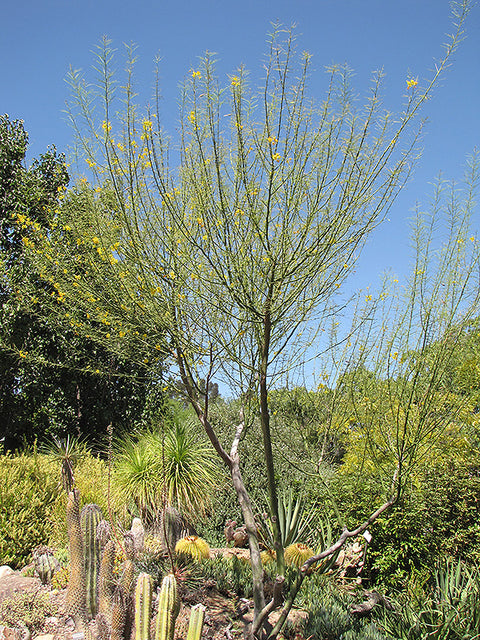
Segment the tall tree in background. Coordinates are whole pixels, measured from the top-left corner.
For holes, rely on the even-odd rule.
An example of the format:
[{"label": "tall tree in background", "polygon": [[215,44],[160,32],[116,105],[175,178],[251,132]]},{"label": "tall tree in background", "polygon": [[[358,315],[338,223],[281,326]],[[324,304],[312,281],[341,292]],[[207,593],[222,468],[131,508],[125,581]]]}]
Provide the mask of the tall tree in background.
[{"label": "tall tree in background", "polygon": [[[3,267],[10,278],[0,280],[1,317],[0,344],[0,412],[5,447],[10,448],[55,436],[64,437],[69,433],[95,440],[105,437],[107,425],[112,421],[123,428],[136,421],[142,412],[151,379],[143,377],[137,366],[115,357],[105,349],[83,336],[76,335],[72,327],[58,329],[50,317],[43,316],[39,308],[39,300],[51,294],[52,286],[38,278],[32,270],[24,251],[31,227],[49,230],[49,211],[58,209],[69,178],[64,159],[53,147],[27,168],[24,163],[28,140],[22,121],[0,116],[0,254]],[[28,280],[38,302],[22,309],[18,299],[16,287]]]},{"label": "tall tree in background", "polygon": [[[222,88],[209,55],[191,72],[183,94],[180,149],[169,150],[167,138],[158,123],[160,114],[142,110],[134,103],[133,58],[128,59],[127,78],[120,92],[111,69],[112,52],[105,41],[97,67],[103,70],[103,93],[91,95],[79,73],[70,75],[78,99],[72,107],[72,118],[85,159],[99,180],[96,192],[82,181],[66,197],[50,234],[36,229],[28,250],[42,278],[53,283],[56,293],[50,304],[60,321],[73,322],[78,332],[86,332],[114,353],[142,353],[141,360],[155,372],[165,347],[162,336],[167,335],[172,377],[180,376],[190,403],[216,451],[229,470],[249,535],[254,593],[253,635],[266,634],[266,616],[281,603],[284,568],[283,545],[278,523],[277,479],[275,474],[269,391],[305,362],[319,332],[338,307],[336,293],[354,267],[364,241],[383,218],[410,171],[416,155],[417,116],[457,44],[468,7],[466,1],[457,9],[458,27],[433,78],[422,88],[414,78],[407,78],[408,96],[404,111],[396,117],[384,111],[381,101],[381,75],[375,76],[366,104],[359,106],[353,96],[348,68],[332,67],[326,100],[317,106],[307,95],[311,56],[296,56],[292,34],[276,30],[270,40],[262,90],[251,91],[246,71],[240,68]],[[274,598],[266,604],[256,523],[239,465],[243,435],[259,425],[274,533],[278,575]],[[271,636],[279,631],[310,566],[335,552],[348,538],[358,534],[392,504],[403,479],[406,448],[398,447],[392,470],[395,492],[361,525],[352,531],[344,530],[335,544],[304,563]],[[204,389],[217,380],[224,380],[244,403],[236,425],[232,425],[230,442],[219,440]],[[441,326],[445,330],[460,320],[458,305]],[[103,121],[97,121],[89,107],[103,101]],[[424,340],[432,338],[428,325],[413,329],[414,310],[408,335],[425,329]],[[169,160],[178,153],[180,169],[171,168]]]}]

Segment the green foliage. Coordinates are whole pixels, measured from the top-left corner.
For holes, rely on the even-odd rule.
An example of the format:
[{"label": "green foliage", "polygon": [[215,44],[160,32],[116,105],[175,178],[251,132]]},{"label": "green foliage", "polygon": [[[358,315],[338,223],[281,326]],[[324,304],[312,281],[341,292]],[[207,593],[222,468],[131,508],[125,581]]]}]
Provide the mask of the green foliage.
[{"label": "green foliage", "polygon": [[233,592],[236,596],[249,598],[252,594],[252,588],[251,569],[248,561],[234,556],[227,558],[217,555],[202,562],[200,566],[203,575],[207,578],[214,579],[218,590],[225,595],[229,596]]},{"label": "green foliage", "polygon": [[396,638],[400,640],[450,640],[465,639],[474,640],[480,637],[480,576],[478,570],[468,570],[463,563],[447,561],[444,566],[437,569],[434,575],[433,584],[428,585],[422,598],[415,598],[407,592],[399,601],[395,612],[384,612],[382,623],[385,629]]},{"label": "green foliage", "polygon": [[[92,440],[100,440],[105,436],[107,424],[113,423],[125,427],[138,420],[149,392],[158,401],[158,378],[140,378],[139,369],[123,358],[115,358],[86,336],[80,337],[70,319],[66,316],[60,324],[53,314],[42,315],[45,304],[56,290],[54,279],[44,282],[28,260],[25,251],[33,233],[41,228],[51,234],[54,224],[53,219],[61,204],[69,179],[63,156],[52,147],[27,169],[24,162],[29,138],[21,120],[11,120],[4,114],[0,119],[0,270],[6,277],[0,280],[0,410],[3,417],[2,431],[7,449],[13,450],[25,442],[31,444],[36,438],[40,441],[56,436],[63,437],[74,430]],[[20,290],[28,282],[30,294],[22,298]]]},{"label": "green foliage", "polygon": [[216,487],[217,467],[213,451],[205,442],[196,435],[190,422],[178,423],[155,430],[149,430],[137,436],[128,436],[116,442],[114,462],[114,482],[119,496],[128,506],[132,503],[143,521],[150,525],[157,520],[165,503],[173,505],[185,513],[199,515],[203,514],[210,503],[213,492]]},{"label": "green foliage", "polygon": [[64,504],[64,495],[58,492],[59,471],[55,464],[46,457],[34,453],[32,456],[25,454],[0,456],[0,555],[3,563],[19,568],[27,562],[34,548],[49,541],[53,530],[51,515],[57,505]]},{"label": "green foliage", "polygon": [[[310,539],[312,522],[314,513],[306,513],[304,496],[300,495],[294,496],[294,491],[291,489],[279,495],[278,502],[278,519],[279,523],[282,547],[285,548],[290,545],[297,542],[305,542]],[[267,548],[274,549],[274,536],[271,516],[258,524],[260,538]]]},{"label": "green foliage", "polygon": [[19,622],[25,624],[31,634],[39,634],[44,630],[45,618],[55,615],[56,611],[50,601],[49,593],[46,591],[21,591],[13,596],[5,599],[0,603],[0,622],[6,625],[17,626]]},{"label": "green foliage", "polygon": [[350,612],[351,605],[356,601],[353,597],[340,589],[323,576],[317,576],[313,574],[308,580],[298,597],[298,605],[310,612],[304,636],[326,640],[387,640],[387,638],[374,623],[354,617]]}]

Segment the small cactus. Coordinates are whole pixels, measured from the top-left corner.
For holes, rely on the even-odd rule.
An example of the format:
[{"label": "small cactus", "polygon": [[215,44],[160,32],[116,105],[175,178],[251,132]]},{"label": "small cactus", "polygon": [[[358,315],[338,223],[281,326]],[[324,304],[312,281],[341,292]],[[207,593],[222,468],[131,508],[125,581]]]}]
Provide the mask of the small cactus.
[{"label": "small cactus", "polygon": [[134,542],[134,546],[135,556],[138,558],[143,551],[145,542],[145,530],[141,521],[140,518],[134,518],[132,524],[130,532],[133,537]]},{"label": "small cactus", "polygon": [[305,561],[309,559],[314,553],[312,549],[306,545],[302,543],[295,543],[288,546],[285,550],[284,555],[286,564],[292,566],[299,568],[303,565]]},{"label": "small cactus", "polygon": [[200,537],[193,535],[180,539],[175,546],[175,552],[180,555],[187,555],[198,561],[210,558],[210,549],[208,543]]},{"label": "small cactus", "polygon": [[268,549],[263,551],[262,551],[260,555],[263,567],[264,566],[266,566],[276,561],[276,553],[274,550]]},{"label": "small cactus", "polygon": [[173,574],[169,574],[164,577],[159,595],[158,611],[157,615],[156,624],[155,640],[173,640],[175,626],[175,622],[179,612],[180,606],[177,590],[176,580]]},{"label": "small cactus", "polygon": [[53,552],[48,547],[42,546],[38,546],[34,551],[32,555],[36,572],[40,579],[43,585],[49,584],[57,567],[58,563],[55,558]]}]

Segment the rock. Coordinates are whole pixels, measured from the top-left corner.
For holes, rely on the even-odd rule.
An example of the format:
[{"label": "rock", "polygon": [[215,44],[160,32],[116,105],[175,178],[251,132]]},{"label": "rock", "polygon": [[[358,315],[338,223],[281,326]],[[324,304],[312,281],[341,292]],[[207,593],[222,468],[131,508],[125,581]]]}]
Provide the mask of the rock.
[{"label": "rock", "polygon": [[8,565],[2,565],[4,566],[0,566],[0,578],[2,578],[5,576],[11,575],[15,573]]},{"label": "rock", "polygon": [[31,640],[31,635],[28,629],[24,626],[16,628],[9,627],[0,625],[0,640]]}]

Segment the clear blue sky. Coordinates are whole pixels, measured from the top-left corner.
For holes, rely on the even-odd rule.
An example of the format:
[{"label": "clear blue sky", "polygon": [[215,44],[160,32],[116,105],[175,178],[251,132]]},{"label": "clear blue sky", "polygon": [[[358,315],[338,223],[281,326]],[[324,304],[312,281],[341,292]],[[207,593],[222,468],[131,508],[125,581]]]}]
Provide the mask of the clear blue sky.
[{"label": "clear blue sky", "polygon": [[[389,108],[400,111],[408,74],[424,79],[443,52],[442,45],[451,31],[449,2],[445,0],[307,0],[268,2],[264,0],[204,0],[200,2],[181,0],[115,0],[25,0],[2,3],[0,27],[0,111],[24,120],[30,136],[29,159],[38,156],[50,143],[65,151],[71,140],[71,133],[62,112],[69,92],[64,79],[69,67],[86,68],[93,63],[92,50],[105,33],[121,51],[123,42],[137,42],[140,60],[138,68],[147,93],[152,82],[153,58],[158,52],[162,58],[163,111],[168,130],[174,128],[179,82],[205,50],[215,51],[221,60],[221,73],[232,72],[242,62],[254,73],[259,71],[266,35],[272,21],[298,25],[300,47],[312,53],[316,71],[311,93],[322,84],[324,65],[347,62],[356,70],[355,85],[359,93],[367,91],[370,72],[383,66],[386,75],[386,101]],[[453,63],[425,111],[429,121],[423,142],[424,152],[415,176],[396,203],[386,223],[369,244],[361,273],[365,286],[387,267],[402,272],[408,260],[408,238],[406,221],[416,200],[427,200],[430,191],[429,184],[441,170],[447,177],[460,178],[465,156],[480,144],[480,5],[472,11],[467,24],[467,37],[454,57]]]}]

